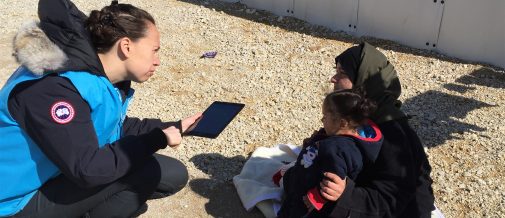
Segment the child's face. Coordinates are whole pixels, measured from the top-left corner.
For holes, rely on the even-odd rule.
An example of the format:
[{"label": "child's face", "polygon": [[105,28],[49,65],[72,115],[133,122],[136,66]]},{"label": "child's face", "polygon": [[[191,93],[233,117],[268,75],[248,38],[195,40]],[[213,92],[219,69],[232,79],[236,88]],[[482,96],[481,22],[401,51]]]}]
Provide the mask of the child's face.
[{"label": "child's face", "polygon": [[333,135],[337,133],[339,131],[340,127],[340,121],[341,119],[332,114],[327,110],[325,105],[323,103],[322,112],[323,116],[321,120],[323,124],[325,131],[327,135]]}]

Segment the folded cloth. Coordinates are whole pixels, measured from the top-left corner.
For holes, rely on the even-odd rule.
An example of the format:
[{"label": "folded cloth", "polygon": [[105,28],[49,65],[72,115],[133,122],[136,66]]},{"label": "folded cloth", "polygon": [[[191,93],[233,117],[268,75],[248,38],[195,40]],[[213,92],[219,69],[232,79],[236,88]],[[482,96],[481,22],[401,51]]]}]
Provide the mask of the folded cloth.
[{"label": "folded cloth", "polygon": [[271,148],[261,147],[257,148],[253,153],[250,158],[245,164],[240,174],[234,177],[233,181],[243,205],[248,212],[256,206],[267,218],[271,217],[275,217],[280,208],[283,191],[282,187],[277,186],[272,179],[272,176],[278,172],[281,167],[296,160],[301,148],[293,145],[280,144]]},{"label": "folded cloth", "polygon": [[[280,209],[283,192],[283,188],[276,185],[272,179],[273,175],[279,172],[279,169],[296,160],[301,148],[293,145],[280,144],[270,148],[262,147],[257,148],[250,158],[245,164],[240,174],[233,178],[233,182],[243,205],[248,212],[256,206],[267,218],[272,218],[277,216],[277,213]],[[440,210],[435,207],[431,214],[431,218],[444,218],[444,216]]]},{"label": "folded cloth", "polygon": [[434,209],[431,213],[431,218],[445,218],[445,217],[441,211],[435,206],[435,211]]}]

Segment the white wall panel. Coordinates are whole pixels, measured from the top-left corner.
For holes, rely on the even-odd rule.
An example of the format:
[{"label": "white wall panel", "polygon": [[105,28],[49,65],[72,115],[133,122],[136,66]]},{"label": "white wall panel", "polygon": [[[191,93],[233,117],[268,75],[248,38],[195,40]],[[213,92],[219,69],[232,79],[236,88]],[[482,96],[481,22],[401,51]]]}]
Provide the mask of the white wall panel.
[{"label": "white wall panel", "polygon": [[445,2],[445,7],[438,42],[438,50],[443,53],[463,59],[487,62],[505,68],[505,0],[482,0],[478,1],[472,0],[451,0]]},{"label": "white wall panel", "polygon": [[485,62],[505,68],[505,0],[239,0],[250,7],[269,11],[282,16],[293,16],[311,23],[328,27],[334,30],[341,30],[359,36],[369,36],[391,40],[413,47],[438,51],[447,55],[469,60]]},{"label": "white wall panel", "polygon": [[440,22],[443,11],[443,5],[440,0],[435,1],[433,0],[359,0],[358,19],[358,25],[357,34],[360,36],[366,35],[395,41],[418,48],[429,49],[433,49],[433,44],[436,44]]},{"label": "white wall panel", "polygon": [[310,23],[325,26],[335,30],[340,30],[353,33],[356,29],[358,2],[357,0],[294,0],[294,16]]}]

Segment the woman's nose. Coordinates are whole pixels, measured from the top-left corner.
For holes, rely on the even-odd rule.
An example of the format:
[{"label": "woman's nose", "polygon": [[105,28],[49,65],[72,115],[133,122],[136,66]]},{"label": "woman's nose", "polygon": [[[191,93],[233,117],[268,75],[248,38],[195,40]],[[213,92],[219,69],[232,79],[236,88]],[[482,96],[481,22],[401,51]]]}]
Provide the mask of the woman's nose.
[{"label": "woman's nose", "polygon": [[330,79],[331,84],[332,83],[336,83],[337,81],[337,74],[333,75]]}]

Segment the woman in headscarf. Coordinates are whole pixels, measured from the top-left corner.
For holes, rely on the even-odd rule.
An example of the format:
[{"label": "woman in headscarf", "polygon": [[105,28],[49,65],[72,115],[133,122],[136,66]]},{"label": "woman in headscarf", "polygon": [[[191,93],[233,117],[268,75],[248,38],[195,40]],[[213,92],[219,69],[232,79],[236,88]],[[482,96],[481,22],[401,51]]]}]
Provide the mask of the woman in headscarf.
[{"label": "woman in headscarf", "polygon": [[371,45],[365,42],[357,46],[351,47],[335,58],[336,66],[336,73],[331,79],[335,90],[354,88],[361,88],[365,90],[367,97],[375,101],[379,107],[371,119],[377,123],[384,136],[384,141],[378,157],[374,164],[364,169],[355,180],[347,179],[343,180],[331,173],[324,173],[327,178],[321,184],[321,195],[329,200],[335,201],[331,213],[331,217],[430,217],[431,212],[434,208],[434,198],[431,185],[432,181],[430,177],[431,168],[419,138],[408,122],[408,117],[400,109],[401,103],[398,99],[401,93],[401,86],[395,70],[384,54]]}]

